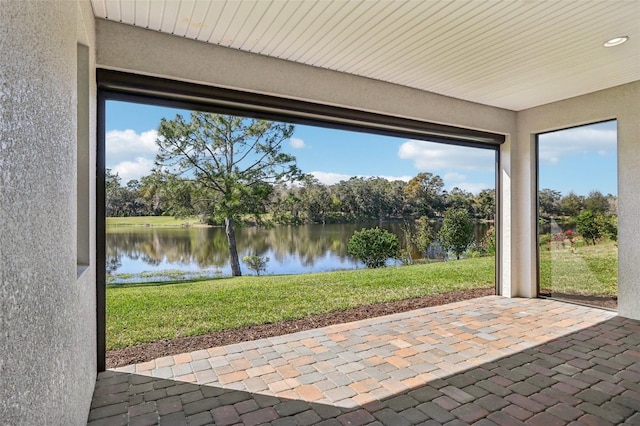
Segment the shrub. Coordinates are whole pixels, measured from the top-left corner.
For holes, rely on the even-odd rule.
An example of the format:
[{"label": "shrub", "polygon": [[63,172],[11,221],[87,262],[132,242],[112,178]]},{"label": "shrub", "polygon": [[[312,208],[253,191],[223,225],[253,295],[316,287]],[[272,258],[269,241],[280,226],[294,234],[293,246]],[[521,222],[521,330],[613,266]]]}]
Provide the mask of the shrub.
[{"label": "shrub", "polygon": [[596,217],[596,223],[601,235],[610,239],[615,242],[617,242],[618,231],[617,220],[617,216],[608,216],[600,215]]},{"label": "shrub", "polygon": [[595,215],[590,210],[586,210],[576,217],[576,229],[579,234],[583,237],[585,241],[591,240],[591,242],[595,245],[596,241],[601,235],[600,229],[596,221]]},{"label": "shrub", "polygon": [[376,227],[377,228],[364,229],[354,232],[348,243],[348,253],[352,256],[360,260],[369,268],[377,268],[384,267],[387,259],[398,257],[399,242],[396,235]]},{"label": "shrub", "polygon": [[449,208],[445,213],[442,227],[439,232],[438,236],[440,243],[445,250],[453,252],[457,259],[469,248],[474,239],[474,228],[468,211],[464,209]]},{"label": "shrub", "polygon": [[252,255],[248,256],[244,256],[242,260],[246,264],[247,268],[255,272],[259,276],[261,272],[265,272],[267,264],[269,260],[269,257],[264,257],[256,255]]}]

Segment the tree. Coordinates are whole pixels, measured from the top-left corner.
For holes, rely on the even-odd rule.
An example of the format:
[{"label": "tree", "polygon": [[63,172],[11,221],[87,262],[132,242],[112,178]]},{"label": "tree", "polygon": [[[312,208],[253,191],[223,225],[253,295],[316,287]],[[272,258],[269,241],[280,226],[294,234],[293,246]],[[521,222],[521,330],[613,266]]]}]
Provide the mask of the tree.
[{"label": "tree", "polygon": [[152,173],[141,178],[140,183],[140,195],[147,205],[151,214],[154,215],[161,215],[164,213],[165,205],[165,197],[163,193],[165,178],[164,174],[160,171],[156,170],[152,170]]},{"label": "tree", "polygon": [[474,240],[474,227],[468,212],[463,209],[457,209],[449,208],[445,213],[442,226],[438,234],[438,238],[441,245],[445,250],[453,252],[459,261],[461,255],[465,252]]},{"label": "tree", "polygon": [[331,208],[331,199],[328,188],[311,175],[306,175],[303,180],[303,184],[299,191],[302,207],[306,212],[307,219],[311,222],[325,224],[327,216],[330,212]]},{"label": "tree", "polygon": [[560,208],[562,213],[567,216],[576,216],[581,213],[582,210],[584,210],[584,197],[578,195],[571,191],[565,196],[561,199],[560,204]]},{"label": "tree", "polygon": [[107,168],[105,171],[105,188],[106,216],[109,217],[122,216],[122,190],[120,177],[117,172],[113,173],[111,169]]},{"label": "tree", "polygon": [[359,180],[355,176],[346,181],[341,181],[332,187],[335,196],[339,207],[339,211],[343,216],[349,220],[353,220],[359,218],[359,208],[356,194],[353,189],[355,181]]},{"label": "tree", "polygon": [[609,198],[596,190],[592,190],[589,194],[584,200],[585,209],[590,211],[597,215],[600,214],[604,214],[608,211],[610,206],[609,202]]},{"label": "tree", "polygon": [[479,218],[493,220],[495,216],[495,189],[485,189],[480,191],[474,200],[475,204],[474,208]]},{"label": "tree", "polygon": [[348,253],[360,260],[369,268],[379,268],[385,266],[387,259],[398,257],[399,242],[397,236],[385,230],[377,228],[364,229],[354,232],[348,243]]},{"label": "tree", "polygon": [[188,178],[174,175],[175,174],[165,173],[161,176],[157,176],[158,180],[155,184],[161,188],[162,198],[165,205],[165,212],[177,218],[184,218],[196,215],[200,217],[201,222],[206,222],[208,207],[206,203],[196,201],[203,195],[198,193],[199,188],[196,182]]},{"label": "tree", "polygon": [[223,219],[229,248],[230,262],[233,276],[241,276],[234,229],[234,223],[243,215],[260,213],[273,184],[300,179],[301,174],[295,163],[295,157],[282,152],[282,144],[293,135],[293,125],[227,115],[199,112],[192,112],[189,121],[178,115],[172,120],[162,119],[158,130],[159,138],[155,141],[159,148],[155,163],[176,177],[186,178],[192,181],[197,198],[194,202],[203,202],[209,206],[214,217]]},{"label": "tree", "polygon": [[606,237],[615,242],[617,242],[618,232],[618,225],[617,216],[608,216],[600,215],[596,217],[596,223],[600,231],[601,236]]},{"label": "tree", "polygon": [[407,183],[401,180],[395,180],[390,182],[386,189],[386,198],[390,206],[390,215],[394,217],[404,217],[408,211],[408,207],[405,192],[404,194],[404,189]]},{"label": "tree", "polygon": [[276,185],[274,188],[274,202],[272,208],[273,219],[278,223],[285,224],[299,224],[301,221],[300,217],[301,207],[301,201],[299,197],[299,188],[287,188],[286,185]]},{"label": "tree", "polygon": [[139,192],[140,187],[137,180],[132,180],[128,182],[126,186],[121,186],[121,181],[117,172],[113,173],[111,169],[106,169],[105,174],[105,181],[106,215],[110,217],[137,216],[144,215],[148,213],[147,207]]},{"label": "tree", "polygon": [[596,216],[590,210],[586,210],[576,217],[576,229],[579,234],[581,234],[585,241],[591,240],[594,245],[596,244],[596,240],[601,237],[601,230],[596,220]]},{"label": "tree", "polygon": [[405,194],[415,207],[419,214],[432,217],[440,215],[444,204],[444,195],[443,191],[444,183],[441,177],[430,173],[422,172],[408,182],[404,189]]},{"label": "tree", "polygon": [[474,198],[473,194],[457,187],[455,187],[446,195],[447,205],[449,208],[464,209],[470,212],[473,208],[474,202]]},{"label": "tree", "polygon": [[560,206],[560,202],[562,197],[560,192],[556,190],[546,188],[539,191],[538,197],[539,209],[539,215],[542,217],[548,217],[557,216],[561,212]]},{"label": "tree", "polygon": [[366,217],[374,219],[381,220],[390,216],[392,209],[390,203],[390,199],[388,195],[390,184],[388,180],[379,177],[365,179],[363,187],[363,194],[361,194],[361,203],[364,207]]}]

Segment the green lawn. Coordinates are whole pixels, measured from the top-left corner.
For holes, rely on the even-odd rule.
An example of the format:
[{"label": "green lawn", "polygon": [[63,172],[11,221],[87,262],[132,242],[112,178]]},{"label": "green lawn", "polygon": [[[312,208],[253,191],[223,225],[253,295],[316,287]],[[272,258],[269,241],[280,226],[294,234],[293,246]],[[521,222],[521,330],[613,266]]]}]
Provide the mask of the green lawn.
[{"label": "green lawn", "polygon": [[175,284],[113,285],[107,287],[107,350],[148,342],[272,322],[341,310],[368,304],[407,299],[458,290],[490,287],[494,285],[494,257],[485,257],[431,264],[294,275],[226,278]]},{"label": "green lawn", "polygon": [[140,216],[136,217],[106,217],[106,226],[150,226],[173,227],[180,227],[186,224],[190,225],[197,225],[201,224],[197,217],[192,217],[180,219],[177,219],[172,216]]},{"label": "green lawn", "polygon": [[555,243],[541,247],[540,264],[540,285],[542,289],[549,289],[553,292],[586,295],[611,296],[617,295],[617,278],[618,263],[617,248],[612,241],[605,241],[592,245],[584,245],[571,249],[568,244],[563,248]]}]

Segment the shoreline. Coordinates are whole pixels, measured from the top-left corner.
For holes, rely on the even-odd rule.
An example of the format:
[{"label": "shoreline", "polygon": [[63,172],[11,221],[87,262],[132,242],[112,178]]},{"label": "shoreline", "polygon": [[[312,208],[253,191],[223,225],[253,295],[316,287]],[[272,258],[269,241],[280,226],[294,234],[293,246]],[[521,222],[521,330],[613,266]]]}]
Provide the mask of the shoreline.
[{"label": "shoreline", "polygon": [[[193,223],[198,219],[184,219],[184,222],[180,223],[181,219],[177,219],[167,216],[132,216],[128,217],[106,217],[106,228],[211,228],[223,228],[225,225],[212,225],[204,223]],[[398,223],[413,220],[417,220],[417,218],[408,217],[406,218],[395,218],[380,220],[374,219],[324,223],[307,222],[297,223],[274,223],[266,227],[281,226],[320,225],[326,225],[370,223]],[[265,227],[254,221],[238,223],[238,227]],[[479,219],[473,219],[473,223],[488,224],[494,224],[495,220]],[[432,223],[440,222],[442,218],[438,218],[428,220]],[[147,218],[149,221],[142,221]]]}]

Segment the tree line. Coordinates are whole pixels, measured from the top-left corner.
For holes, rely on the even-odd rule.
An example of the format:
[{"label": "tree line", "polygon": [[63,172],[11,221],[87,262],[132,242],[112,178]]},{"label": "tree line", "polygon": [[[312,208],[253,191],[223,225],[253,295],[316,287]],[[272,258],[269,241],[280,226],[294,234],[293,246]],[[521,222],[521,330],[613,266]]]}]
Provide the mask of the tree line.
[{"label": "tree line", "polygon": [[[355,177],[330,185],[323,184],[311,175],[304,175],[298,184],[285,184],[267,185],[261,188],[261,193],[267,197],[259,203],[254,202],[246,213],[254,219],[258,215],[269,214],[273,224],[333,223],[396,219],[426,216],[440,219],[448,208],[462,208],[470,212],[472,218],[493,220],[495,212],[495,191],[491,189],[482,190],[476,195],[458,188],[446,191],[441,177],[430,173],[421,173],[408,182],[398,180],[392,181],[379,177],[367,178]],[[106,214],[111,217],[172,215],[178,217],[199,216],[204,223],[217,224],[215,217],[216,199],[200,199],[195,182],[188,179],[178,179],[165,172],[153,171],[150,175],[123,183],[117,173],[106,169]],[[586,197],[570,192],[564,196],[560,191],[546,188],[539,191],[539,214],[541,218],[576,217],[586,210],[596,214],[615,215],[617,211],[617,196],[593,190]]]},{"label": "tree line", "polygon": [[[596,190],[592,190],[586,197],[570,192],[564,196],[558,191],[546,188],[539,191],[538,197],[539,219],[542,224],[554,219],[561,220],[568,224],[574,225],[576,233],[581,236],[586,244],[596,244],[598,240],[607,239],[617,242],[618,231],[617,210],[617,197],[610,194],[605,195]],[[539,242],[549,250],[552,241],[559,243],[564,247],[567,239],[573,248],[575,235],[572,229],[554,234],[546,233],[539,237]]]},{"label": "tree line", "polygon": [[[443,217],[448,208],[461,208],[467,210],[474,219],[493,220],[495,212],[495,190],[485,189],[476,194],[457,188],[448,191],[444,189],[445,183],[440,176],[429,173],[420,173],[408,182],[377,177],[366,178],[355,177],[330,185],[324,184],[309,174],[302,176],[299,182],[291,184],[262,184],[258,190],[260,197],[250,198],[245,209],[246,220],[262,223],[267,216],[273,224],[342,223],[416,218],[424,216],[434,219]],[[123,185],[117,173],[107,169],[106,173],[107,217],[127,216],[170,215],[180,217],[199,216],[203,223],[221,224],[216,211],[218,199],[204,195],[194,180],[185,178],[177,178],[168,173],[157,170],[139,180],[132,180]]]},{"label": "tree line", "polygon": [[593,190],[586,196],[576,194],[572,191],[565,195],[556,190],[546,188],[540,190],[538,195],[539,203],[539,214],[540,218],[575,217],[586,211],[589,211],[596,215],[613,215],[617,214],[617,197],[610,194],[604,195],[599,191]]}]

